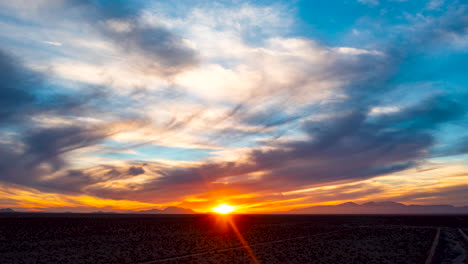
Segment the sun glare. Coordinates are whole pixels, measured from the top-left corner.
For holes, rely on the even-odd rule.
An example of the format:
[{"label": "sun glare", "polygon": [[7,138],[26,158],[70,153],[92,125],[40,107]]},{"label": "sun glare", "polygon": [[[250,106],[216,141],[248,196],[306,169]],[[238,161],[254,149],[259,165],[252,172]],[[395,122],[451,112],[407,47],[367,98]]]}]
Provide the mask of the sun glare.
[{"label": "sun glare", "polygon": [[216,213],[223,214],[228,214],[232,212],[233,210],[234,212],[234,207],[226,204],[222,204],[214,208],[213,207],[213,211]]}]

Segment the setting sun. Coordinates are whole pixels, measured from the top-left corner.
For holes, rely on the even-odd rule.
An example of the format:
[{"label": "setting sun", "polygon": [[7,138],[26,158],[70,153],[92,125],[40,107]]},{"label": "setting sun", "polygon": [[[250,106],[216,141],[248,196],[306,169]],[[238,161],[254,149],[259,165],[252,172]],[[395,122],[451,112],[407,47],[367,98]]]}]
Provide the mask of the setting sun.
[{"label": "setting sun", "polygon": [[232,212],[235,208],[232,206],[226,204],[222,204],[214,208],[213,207],[213,211],[216,213],[223,214],[228,214]]}]

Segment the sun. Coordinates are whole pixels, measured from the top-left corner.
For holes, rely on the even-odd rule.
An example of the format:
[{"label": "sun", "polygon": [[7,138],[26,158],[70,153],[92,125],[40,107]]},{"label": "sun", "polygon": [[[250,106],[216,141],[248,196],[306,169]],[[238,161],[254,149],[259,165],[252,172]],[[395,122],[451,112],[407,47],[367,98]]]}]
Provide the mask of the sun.
[{"label": "sun", "polygon": [[226,204],[222,204],[214,208],[213,207],[213,211],[216,213],[223,214],[228,214],[234,211],[235,208],[232,206]]}]

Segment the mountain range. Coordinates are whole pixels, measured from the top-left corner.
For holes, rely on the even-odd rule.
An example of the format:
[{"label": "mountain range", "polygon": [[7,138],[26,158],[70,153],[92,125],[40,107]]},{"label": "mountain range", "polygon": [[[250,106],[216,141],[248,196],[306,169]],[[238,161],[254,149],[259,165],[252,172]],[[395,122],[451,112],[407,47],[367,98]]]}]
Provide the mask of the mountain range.
[{"label": "mountain range", "polygon": [[183,208],[179,207],[172,206],[161,210],[162,209],[155,209],[140,211],[134,211],[128,213],[145,214],[196,214],[196,212],[190,209]]},{"label": "mountain range", "polygon": [[[130,214],[196,214],[196,212],[190,209],[183,208],[179,207],[172,206],[164,209],[154,209],[138,211],[129,211],[115,212],[111,212],[101,211],[91,212],[91,214],[115,214],[119,213]],[[9,208],[0,208],[0,213],[19,213],[22,211],[14,211],[13,209]],[[64,213],[74,213],[72,212],[61,212]],[[41,212],[44,213],[48,213],[46,212]]]},{"label": "mountain range", "polygon": [[461,207],[457,207],[450,205],[415,205],[413,204],[407,205],[400,203],[389,201],[385,201],[383,202],[370,202],[359,204],[352,202],[348,202],[336,205],[330,205],[316,206],[291,210],[285,213],[290,214],[468,214],[468,206]]},{"label": "mountain range", "polygon": [[137,211],[131,211],[111,212],[104,212],[102,211],[94,212],[92,213],[101,214],[114,214],[118,213],[129,214],[194,214],[198,213],[190,209],[179,207],[171,206],[164,209],[153,209]]}]

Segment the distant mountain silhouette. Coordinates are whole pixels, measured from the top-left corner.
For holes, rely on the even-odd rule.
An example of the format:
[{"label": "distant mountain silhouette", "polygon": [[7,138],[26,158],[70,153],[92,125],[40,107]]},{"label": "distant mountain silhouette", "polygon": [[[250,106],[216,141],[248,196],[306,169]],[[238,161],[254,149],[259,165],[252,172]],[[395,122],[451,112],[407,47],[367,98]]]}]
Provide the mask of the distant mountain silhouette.
[{"label": "distant mountain silhouette", "polygon": [[361,205],[351,202],[335,205],[316,206],[305,208],[291,210],[285,213],[290,214],[468,214],[468,206],[461,207],[457,207],[450,205],[407,205],[400,203],[388,201],[383,202],[368,202]]},{"label": "distant mountain silhouette", "polygon": [[[161,210],[159,209],[155,209],[139,211],[100,211],[88,212],[88,214],[196,214],[196,212],[190,209],[189,209],[178,207],[171,206]],[[70,214],[79,214],[83,212],[72,212],[68,211],[62,212],[53,212],[44,211],[40,212],[28,212],[31,213],[47,213]],[[0,209],[0,213],[6,213],[6,212],[10,213],[17,212],[9,208],[3,208],[5,209]]]},{"label": "distant mountain silhouette", "polygon": [[154,209],[141,211],[132,212],[134,213],[143,214],[196,214],[196,212],[190,209],[183,208],[179,207],[171,206],[172,207],[168,207],[162,210],[158,209]]}]

